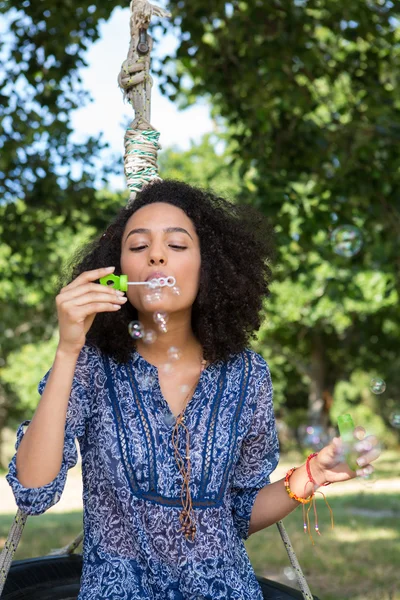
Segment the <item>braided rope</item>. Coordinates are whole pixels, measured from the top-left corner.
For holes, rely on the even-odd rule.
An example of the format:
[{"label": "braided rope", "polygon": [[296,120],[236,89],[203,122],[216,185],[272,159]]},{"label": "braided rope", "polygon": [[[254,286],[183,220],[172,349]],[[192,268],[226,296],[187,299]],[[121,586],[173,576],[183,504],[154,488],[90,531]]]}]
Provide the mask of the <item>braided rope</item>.
[{"label": "braided rope", "polygon": [[[158,175],[157,160],[157,151],[162,147],[158,144],[159,134],[152,126],[150,122],[151,106],[151,92],[153,81],[150,73],[151,59],[151,51],[153,47],[153,41],[147,30],[150,24],[152,16],[167,18],[171,16],[169,12],[156,6],[145,0],[132,0],[130,4],[130,27],[131,37],[127,58],[122,65],[118,78],[118,83],[124,94],[124,98],[128,100],[134,109],[135,119],[127,129],[124,140],[125,147],[124,164],[124,170],[128,188],[131,192],[130,201],[134,200],[137,193],[147,184],[154,180],[162,180]],[[143,33],[145,37],[144,45],[148,48],[143,52],[138,50],[139,45],[143,45]]]},{"label": "braided rope", "polygon": [[305,600],[313,600],[313,596],[310,590],[295,553],[291,543],[287,532],[283,524],[282,519],[276,523],[283,542],[289,558],[291,564],[295,572],[298,584],[301,592]]},{"label": "braided rope", "polygon": [[7,577],[13,558],[22,535],[23,530],[28,516],[19,509],[18,509],[3,549],[0,555],[0,596],[1,596]]}]

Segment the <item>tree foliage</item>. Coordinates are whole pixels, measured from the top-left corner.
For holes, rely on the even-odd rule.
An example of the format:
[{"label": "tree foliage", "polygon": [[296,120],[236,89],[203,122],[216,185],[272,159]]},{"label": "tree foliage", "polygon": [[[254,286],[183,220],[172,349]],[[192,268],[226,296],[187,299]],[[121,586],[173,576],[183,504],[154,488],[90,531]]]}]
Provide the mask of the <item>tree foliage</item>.
[{"label": "tree foliage", "polygon": [[[176,23],[182,30],[182,40],[176,56],[164,59],[166,91],[185,105],[199,96],[210,97],[215,113],[224,119],[235,146],[234,155],[252,184],[242,185],[240,200],[254,203],[275,221],[280,255],[274,306],[268,305],[268,321],[260,337],[260,345],[269,357],[277,353],[293,366],[292,375],[309,382],[310,418],[330,409],[335,385],[359,366],[371,372],[378,371],[391,382],[390,397],[380,408],[384,418],[398,398],[400,386],[398,362],[400,269],[398,246],[400,237],[399,62],[400,44],[399,5],[389,1],[299,0],[213,2],[172,0]],[[330,238],[334,228],[347,224],[358,226],[364,240],[363,251],[347,260],[334,254]],[[187,86],[188,74],[194,85]]]},{"label": "tree foliage", "polygon": [[[167,57],[159,66],[165,93],[184,107],[203,95],[210,99],[215,118],[224,132],[225,152],[215,154],[213,137],[183,154],[172,148],[160,156],[161,174],[220,189],[237,201],[255,204],[275,222],[279,260],[275,270],[274,296],[266,307],[266,321],[259,334],[258,347],[273,365],[277,407],[328,423],[329,413],[335,420],[338,406],[351,408],[355,397],[373,413],[379,411],[384,421],[399,401],[400,373],[398,351],[399,330],[400,260],[398,251],[400,236],[399,5],[388,0],[299,0],[247,1],[171,0],[174,31],[179,32],[177,56]],[[80,84],[78,70],[84,63],[85,50],[98,38],[99,23],[124,3],[113,0],[95,6],[85,0],[5,2],[0,0],[0,9],[10,22],[10,32],[0,43],[0,51],[7,53],[0,82],[0,149],[1,237],[0,261],[4,275],[1,300],[9,334],[1,337],[5,355],[50,333],[50,281],[60,259],[56,245],[68,246],[81,226],[99,231],[122,200],[95,193],[93,164],[102,143],[93,139],[79,146],[70,142],[69,113],[88,99]],[[349,224],[357,226],[363,237],[362,251],[347,259],[335,254],[330,236],[336,227]],[[367,401],[367,382],[375,373],[385,378],[389,386],[383,401]]]}]

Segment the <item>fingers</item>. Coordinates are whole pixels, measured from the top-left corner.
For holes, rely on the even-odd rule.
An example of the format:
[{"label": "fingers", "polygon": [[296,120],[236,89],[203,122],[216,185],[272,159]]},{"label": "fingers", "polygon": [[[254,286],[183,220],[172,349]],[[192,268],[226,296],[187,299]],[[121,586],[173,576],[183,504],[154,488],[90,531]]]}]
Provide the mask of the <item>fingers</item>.
[{"label": "fingers", "polygon": [[[113,289],[108,289],[104,286],[97,284],[90,284],[71,289],[62,295],[57,296],[56,301],[57,306],[61,314],[68,315],[80,322],[82,314],[87,315],[108,310],[113,310],[124,305],[128,300],[124,293]],[[79,308],[85,307],[83,311]]]},{"label": "fingers", "polygon": [[371,475],[374,471],[374,467],[371,465],[367,465],[366,467],[362,468],[356,470],[356,475],[360,477],[367,477]]},{"label": "fingers", "polygon": [[361,467],[365,467],[375,460],[380,456],[381,450],[377,437],[371,435],[366,437],[365,439],[355,444],[355,450],[361,453],[359,457],[356,462]]},{"label": "fingers", "polygon": [[83,272],[70,283],[61,290],[59,294],[65,293],[65,291],[72,289],[81,285],[84,283],[93,282],[111,273],[115,270],[115,267],[107,267]]},{"label": "fingers", "polygon": [[89,304],[100,304],[98,303],[107,304],[115,304],[121,306],[127,302],[127,297],[117,295],[116,293],[112,294],[102,293],[95,293],[89,293],[82,296],[79,296],[75,299],[74,304],[76,306],[85,306]]},{"label": "fingers", "polygon": [[67,286],[61,290],[60,294],[56,298],[56,303],[59,315],[60,324],[81,323],[87,316],[95,314],[99,312],[114,311],[118,310],[128,301],[123,291],[116,290],[111,286],[107,286],[93,282],[110,273],[114,270],[114,266],[110,268],[102,268],[84,272],[79,275],[76,279]]},{"label": "fingers", "polygon": [[343,452],[343,443],[341,438],[339,437],[334,437],[332,440],[332,442],[334,449],[335,454],[341,455]]},{"label": "fingers", "polygon": [[59,294],[59,298],[60,304],[85,295],[93,296],[93,294],[101,294],[104,298],[105,301],[109,301],[117,299],[125,296],[124,292],[117,290],[110,286],[105,286],[101,284],[93,283],[85,283],[75,287],[69,289],[65,288],[63,292]]},{"label": "fingers", "polygon": [[105,303],[97,302],[87,304],[75,309],[73,313],[73,318],[76,323],[81,323],[88,317],[95,314],[105,312],[112,312],[117,311],[122,308],[120,304],[113,304],[109,302]]}]

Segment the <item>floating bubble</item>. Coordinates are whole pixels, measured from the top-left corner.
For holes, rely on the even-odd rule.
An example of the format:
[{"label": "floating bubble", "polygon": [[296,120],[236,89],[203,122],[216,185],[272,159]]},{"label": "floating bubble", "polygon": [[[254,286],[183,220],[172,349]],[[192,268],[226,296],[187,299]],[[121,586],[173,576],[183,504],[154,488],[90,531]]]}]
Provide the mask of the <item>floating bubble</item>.
[{"label": "floating bubble", "polygon": [[171,290],[173,294],[173,295],[180,296],[181,292],[180,288],[176,285],[172,287]]},{"label": "floating bubble", "polygon": [[361,232],[357,227],[350,225],[344,225],[336,228],[331,235],[331,242],[335,253],[344,257],[350,258],[356,255],[362,249],[363,241]]},{"label": "floating bubble", "polygon": [[143,325],[138,321],[133,321],[128,324],[128,329],[130,336],[134,339],[140,339],[143,337],[144,329]]},{"label": "floating bubble", "polygon": [[157,338],[157,334],[156,333],[154,330],[145,330],[143,334],[143,342],[147,344],[151,344],[155,342]]},{"label": "floating bubble", "polygon": [[154,278],[148,281],[148,287],[150,287],[152,289],[160,288],[161,286],[161,280],[165,279],[163,278]]},{"label": "floating bubble", "polygon": [[165,363],[161,366],[161,370],[164,375],[170,375],[173,373],[174,369],[172,364],[170,363]]},{"label": "floating bubble", "polygon": [[390,414],[389,419],[390,424],[394,427],[396,428],[400,428],[400,408]]},{"label": "floating bubble", "polygon": [[378,395],[384,393],[386,389],[386,385],[385,381],[381,378],[377,377],[378,378],[372,378],[370,382],[370,389],[373,393]]},{"label": "floating bubble", "polygon": [[156,311],[155,313],[154,311],[153,318],[154,322],[158,324],[166,324],[168,320],[168,314],[165,312],[160,311]]},{"label": "floating bubble", "polygon": [[286,578],[291,581],[294,581],[296,578],[296,574],[294,570],[290,567],[286,567],[283,569],[283,573]]},{"label": "floating bubble", "polygon": [[172,346],[168,349],[167,354],[168,356],[171,361],[176,361],[180,359],[182,355],[181,351],[176,347]]},{"label": "floating bubble", "polygon": [[153,315],[153,319],[157,324],[160,332],[165,333],[168,331],[166,323],[167,323],[168,319],[168,314],[165,312],[160,311],[156,311]]},{"label": "floating bubble", "polygon": [[360,480],[363,486],[364,487],[368,488],[372,488],[375,484],[376,482],[376,478],[374,475],[374,473],[373,473],[369,475],[364,475],[360,477]]},{"label": "floating bubble", "polygon": [[163,292],[161,287],[157,287],[155,288],[150,290],[145,296],[145,300],[150,304],[158,302],[162,300],[162,296]]},{"label": "floating bubble", "polygon": [[298,431],[300,440],[302,446],[306,448],[312,448],[316,450],[322,449],[328,442],[328,436],[323,427],[316,425],[300,426]]},{"label": "floating bubble", "polygon": [[155,377],[152,375],[148,374],[144,374],[137,377],[139,385],[140,385],[143,390],[147,390],[152,388],[154,383],[155,383]]}]

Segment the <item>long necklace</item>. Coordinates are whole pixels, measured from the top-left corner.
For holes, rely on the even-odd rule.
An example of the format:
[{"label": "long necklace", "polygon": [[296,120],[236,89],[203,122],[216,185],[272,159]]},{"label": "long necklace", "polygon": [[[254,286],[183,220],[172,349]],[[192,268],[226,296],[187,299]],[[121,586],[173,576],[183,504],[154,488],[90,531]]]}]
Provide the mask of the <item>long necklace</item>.
[{"label": "long necklace", "polygon": [[[183,508],[179,516],[182,527],[176,531],[183,531],[184,535],[187,540],[194,541],[196,531],[195,516],[192,504],[190,489],[190,476],[191,470],[190,447],[190,436],[189,431],[185,423],[185,413],[189,397],[194,391],[198,382],[196,382],[189,391],[184,402],[184,408],[178,416],[172,434],[172,441],[175,452],[175,457],[178,467],[183,479],[181,494],[181,500]],[[186,436],[186,453],[185,457],[187,461],[187,468],[185,468],[185,462],[179,450],[178,443],[179,427],[182,427]],[[200,377],[207,363],[203,358],[201,361]]]}]

